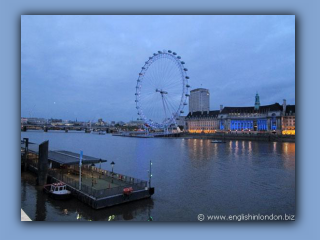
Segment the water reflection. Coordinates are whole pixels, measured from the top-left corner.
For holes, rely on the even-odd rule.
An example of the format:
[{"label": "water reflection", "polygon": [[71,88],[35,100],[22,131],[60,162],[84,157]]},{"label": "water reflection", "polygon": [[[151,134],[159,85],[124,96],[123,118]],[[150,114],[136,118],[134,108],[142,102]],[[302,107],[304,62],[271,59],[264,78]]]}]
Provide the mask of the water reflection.
[{"label": "water reflection", "polygon": [[283,163],[284,163],[283,166],[287,169],[295,170],[295,144],[293,143],[282,143],[282,147]]},{"label": "water reflection", "polygon": [[47,214],[46,205],[46,201],[47,199],[43,192],[39,189],[37,189],[36,196],[36,204],[35,221],[42,221],[46,220],[46,212]]},{"label": "water reflection", "polygon": [[212,157],[216,157],[217,155],[218,148],[217,148],[216,144],[212,144],[210,140],[196,139],[187,139],[186,142],[186,146],[188,153],[188,158],[190,159],[194,166],[198,166],[200,165],[202,166],[207,164]]},{"label": "water reflection", "polygon": [[185,142],[189,157],[194,166],[204,166],[209,163],[211,158],[215,161],[238,160],[249,162],[254,165],[270,165],[278,168],[293,169],[295,168],[295,143],[267,142],[262,142],[242,141],[234,140],[228,141],[224,144],[217,144],[211,143],[211,140],[187,139]]}]

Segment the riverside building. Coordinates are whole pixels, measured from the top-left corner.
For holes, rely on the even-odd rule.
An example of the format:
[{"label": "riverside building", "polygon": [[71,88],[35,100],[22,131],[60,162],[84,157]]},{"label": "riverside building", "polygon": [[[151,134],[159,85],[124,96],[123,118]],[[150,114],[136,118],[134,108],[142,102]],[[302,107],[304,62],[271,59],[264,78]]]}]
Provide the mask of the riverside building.
[{"label": "riverside building", "polygon": [[283,112],[282,117],[282,134],[289,135],[295,135],[295,105],[286,105],[286,100],[284,100]]},{"label": "riverside building", "polygon": [[247,132],[256,133],[271,132],[281,134],[286,134],[295,135],[295,105],[286,105],[286,100],[283,100],[283,104],[276,103],[274,104],[261,106],[258,92],[255,97],[255,104],[251,107],[224,107],[220,104],[220,110],[212,111],[202,111],[190,112],[186,117],[186,130],[191,133],[204,133],[227,132]]},{"label": "riverside building", "polygon": [[198,88],[190,91],[189,104],[189,112],[191,112],[191,113],[200,111],[201,112],[208,112],[210,108],[210,94],[208,89],[202,88]]}]

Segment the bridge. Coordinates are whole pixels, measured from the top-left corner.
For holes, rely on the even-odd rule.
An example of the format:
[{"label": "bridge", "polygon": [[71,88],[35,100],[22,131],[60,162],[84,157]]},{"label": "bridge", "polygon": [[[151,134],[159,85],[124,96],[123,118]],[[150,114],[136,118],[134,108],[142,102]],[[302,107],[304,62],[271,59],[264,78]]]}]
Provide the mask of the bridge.
[{"label": "bridge", "polygon": [[116,131],[118,130],[114,127],[104,126],[93,126],[89,127],[85,126],[69,125],[52,125],[48,124],[42,125],[38,125],[24,124],[22,125],[21,126],[21,131],[25,132],[28,130],[44,130],[42,131],[47,132],[50,130],[62,130],[66,132],[71,131],[83,131],[87,133],[89,133],[92,131],[100,131],[108,133],[118,132]]},{"label": "bridge", "polygon": [[144,131],[139,132],[135,131],[130,131],[126,132],[123,132],[111,134],[114,136],[129,137],[144,138],[167,137],[179,137],[181,136],[181,132],[171,133],[173,132],[168,133],[162,132],[157,132],[151,133]]}]

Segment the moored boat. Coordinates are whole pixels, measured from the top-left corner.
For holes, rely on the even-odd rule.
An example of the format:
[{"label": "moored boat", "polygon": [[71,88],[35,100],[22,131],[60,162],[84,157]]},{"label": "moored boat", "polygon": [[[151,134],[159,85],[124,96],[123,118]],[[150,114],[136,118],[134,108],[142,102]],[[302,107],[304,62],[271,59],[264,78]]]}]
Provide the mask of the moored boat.
[{"label": "moored boat", "polygon": [[48,184],[44,186],[43,191],[47,193],[48,193],[49,196],[55,199],[62,200],[68,199],[72,197],[72,195],[70,191],[66,189],[66,184],[62,182],[57,183],[49,184]]}]

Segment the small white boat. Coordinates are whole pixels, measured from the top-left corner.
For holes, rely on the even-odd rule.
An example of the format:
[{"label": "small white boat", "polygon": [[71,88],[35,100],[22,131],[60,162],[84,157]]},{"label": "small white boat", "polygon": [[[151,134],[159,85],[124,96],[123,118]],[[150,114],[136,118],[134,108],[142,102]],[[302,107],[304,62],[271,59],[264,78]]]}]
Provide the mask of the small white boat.
[{"label": "small white boat", "polygon": [[72,195],[70,191],[66,189],[66,184],[62,182],[57,183],[49,184],[48,184],[44,186],[43,191],[44,189],[44,192],[48,193],[50,197],[55,198],[53,199],[63,200],[68,199],[72,197]]}]

